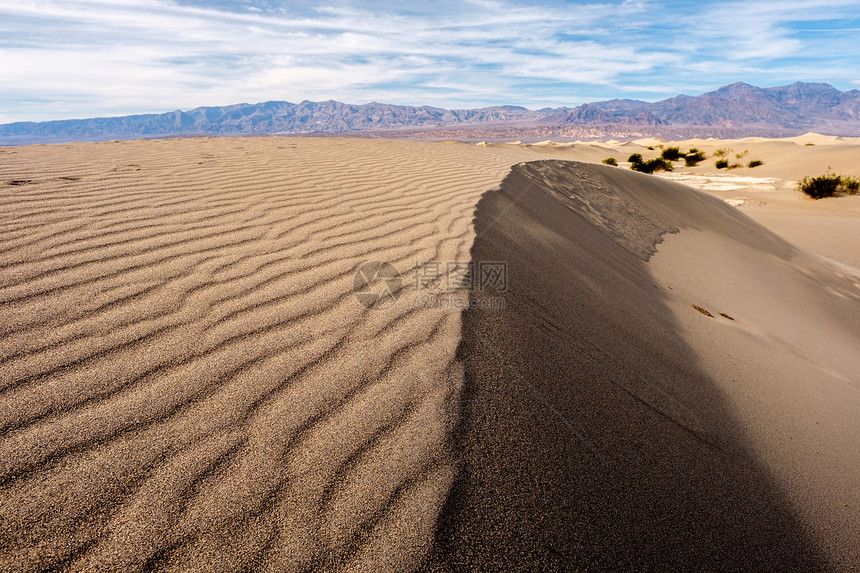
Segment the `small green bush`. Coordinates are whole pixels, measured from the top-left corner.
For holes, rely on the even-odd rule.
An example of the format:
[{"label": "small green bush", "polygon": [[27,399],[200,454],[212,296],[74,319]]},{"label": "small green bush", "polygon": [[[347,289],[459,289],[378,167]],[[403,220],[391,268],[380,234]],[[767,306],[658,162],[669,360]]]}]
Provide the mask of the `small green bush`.
[{"label": "small green bush", "polygon": [[759,160],[752,160],[748,163],[747,167],[749,168],[753,168],[758,166],[763,165],[763,161]]},{"label": "small green bush", "polygon": [[649,174],[659,170],[669,171],[673,171],[672,165],[664,159],[659,157],[645,162],[641,154],[636,153],[629,156],[627,161],[631,163],[631,170]]},{"label": "small green bush", "polygon": [[860,179],[855,178],[848,176],[844,176],[840,179],[845,192],[851,195],[857,194],[860,189]]},{"label": "small green bush", "polygon": [[661,158],[667,161],[671,161],[680,160],[683,156],[680,151],[679,147],[668,147],[663,150],[661,154]]},{"label": "small green bush", "polygon": [[829,171],[823,175],[815,177],[804,177],[798,185],[798,190],[815,199],[831,197],[838,193],[845,193],[851,195],[857,194],[860,189],[860,179],[849,176],[840,176],[832,173]]},{"label": "small green bush", "polygon": [[632,170],[644,173],[653,173],[654,169],[651,166],[644,162],[640,162],[631,164],[631,170]]},{"label": "small green bush", "polygon": [[672,165],[663,158],[656,158],[645,162],[632,163],[631,168],[633,170],[645,173],[651,173],[662,170],[671,172],[673,169]]},{"label": "small green bush", "polygon": [[746,156],[749,152],[749,150],[745,150],[741,153],[739,153],[735,155],[737,159],[740,159]]},{"label": "small green bush", "polygon": [[603,160],[602,159],[602,163],[607,165],[616,166],[618,165],[617,161],[614,157],[610,157]]},{"label": "small green bush", "polygon": [[729,167],[729,163],[727,159],[720,159],[715,162],[715,167],[718,169],[722,169],[727,168]]},{"label": "small green bush", "polygon": [[688,153],[683,156],[684,158],[685,164],[688,168],[696,165],[705,159],[705,153],[695,148],[691,148]]},{"label": "small green bush", "polygon": [[714,152],[714,156],[717,157],[726,157],[733,150],[730,148],[721,148]]},{"label": "small green bush", "polygon": [[838,190],[841,183],[841,177],[828,172],[827,174],[816,177],[804,177],[800,182],[798,186],[799,190],[814,199],[818,199],[828,197],[832,197]]}]

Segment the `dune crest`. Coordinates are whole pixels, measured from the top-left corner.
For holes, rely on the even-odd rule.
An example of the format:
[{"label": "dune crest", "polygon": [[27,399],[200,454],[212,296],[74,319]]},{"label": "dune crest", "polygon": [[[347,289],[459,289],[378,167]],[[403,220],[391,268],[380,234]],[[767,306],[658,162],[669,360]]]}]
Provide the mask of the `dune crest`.
[{"label": "dune crest", "polygon": [[[433,565],[437,570],[455,570],[464,563],[481,570],[825,570],[852,570],[857,551],[856,474],[860,461],[846,450],[857,438],[857,378],[856,335],[844,330],[860,313],[860,289],[852,282],[713,197],[658,178],[609,167],[572,162],[540,161],[515,166],[498,191],[485,194],[476,210],[473,260],[507,260],[510,277],[503,311],[473,307],[464,312],[464,336],[460,351],[465,366],[464,417],[458,433],[465,463],[445,511]],[[784,346],[796,327],[823,308],[830,309],[817,326],[829,335],[811,351]],[[834,370],[821,380],[803,378],[814,371],[811,359]],[[797,320],[782,317],[803,301],[816,303]],[[765,331],[750,348],[740,349],[751,330]],[[843,400],[837,414],[816,430],[815,422],[833,414],[836,400]],[[805,369],[784,381],[780,376],[800,362]],[[791,294],[781,295],[782,275],[791,276]],[[814,455],[819,455],[827,471],[816,477]],[[697,233],[710,236],[709,250],[694,238]],[[803,448],[802,458],[792,454],[791,441]],[[826,508],[819,505],[828,490],[833,498]],[[830,441],[812,455],[812,444]],[[771,305],[754,309],[765,298]]]}]

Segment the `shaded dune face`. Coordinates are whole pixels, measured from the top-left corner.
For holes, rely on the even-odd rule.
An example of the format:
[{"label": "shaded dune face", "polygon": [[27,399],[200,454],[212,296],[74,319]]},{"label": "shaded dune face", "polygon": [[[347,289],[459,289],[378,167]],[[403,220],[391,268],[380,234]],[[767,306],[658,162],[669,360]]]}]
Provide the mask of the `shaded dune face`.
[{"label": "shaded dune face", "polygon": [[606,167],[566,162],[545,161],[516,165],[498,190],[484,194],[476,209],[472,261],[507,261],[509,289],[506,293],[473,293],[473,298],[504,297],[504,309],[473,308],[464,312],[463,337],[459,351],[466,373],[459,441],[465,458],[442,518],[431,570],[542,571],[591,570],[692,570],[759,571],[827,569],[827,565],[762,463],[753,455],[732,412],[678,331],[665,301],[664,286],[655,283],[646,264],[664,235],[685,228],[716,228],[775,257],[790,258],[794,248],[714,199],[653,178]]}]

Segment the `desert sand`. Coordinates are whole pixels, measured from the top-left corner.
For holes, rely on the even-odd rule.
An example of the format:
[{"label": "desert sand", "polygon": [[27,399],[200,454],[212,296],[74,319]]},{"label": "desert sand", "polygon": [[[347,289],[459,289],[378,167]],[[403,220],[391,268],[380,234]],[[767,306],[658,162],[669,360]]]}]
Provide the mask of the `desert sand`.
[{"label": "desert sand", "polygon": [[[826,170],[860,176],[860,141],[811,135],[792,140],[678,141],[708,152],[725,147],[765,164],[718,172],[711,161],[661,177],[595,164],[672,142],[653,141],[526,145],[285,138],[156,140],[0,148],[0,571],[223,571],[702,570],[854,570],[860,559],[860,415],[860,248],[860,196],[810,201],[792,189],[797,179]],[[481,291],[464,265],[504,262],[506,282]],[[369,260],[389,262],[397,274],[357,274]]]}]

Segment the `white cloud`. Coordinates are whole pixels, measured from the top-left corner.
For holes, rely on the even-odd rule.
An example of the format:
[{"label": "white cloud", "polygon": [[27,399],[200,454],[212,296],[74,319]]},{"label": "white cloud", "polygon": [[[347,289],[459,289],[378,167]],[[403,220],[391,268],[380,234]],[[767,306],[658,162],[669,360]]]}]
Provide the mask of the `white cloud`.
[{"label": "white cloud", "polygon": [[[812,11],[776,1],[729,3],[676,11],[664,3],[630,0],[614,3],[562,5],[556,2],[527,3],[504,0],[471,0],[393,8],[395,3],[357,2],[349,6],[290,6],[291,13],[267,11],[262,5],[227,10],[176,4],[168,0],[33,0],[0,4],[0,121],[131,113],[270,100],[335,99],[354,102],[379,101],[459,107],[509,103],[534,106],[581,103],[587,95],[612,98],[620,92],[666,96],[697,85],[704,91],[732,81],[761,77],[765,81],[792,73],[799,79],[834,81],[821,70],[842,70],[843,85],[860,72],[856,63],[848,64],[844,45],[816,44],[814,51],[793,26],[817,13],[844,19],[843,26],[858,25],[849,8],[857,1],[811,0]],[[809,52],[820,55],[814,65],[803,66]],[[772,65],[788,57],[798,61]]]}]

